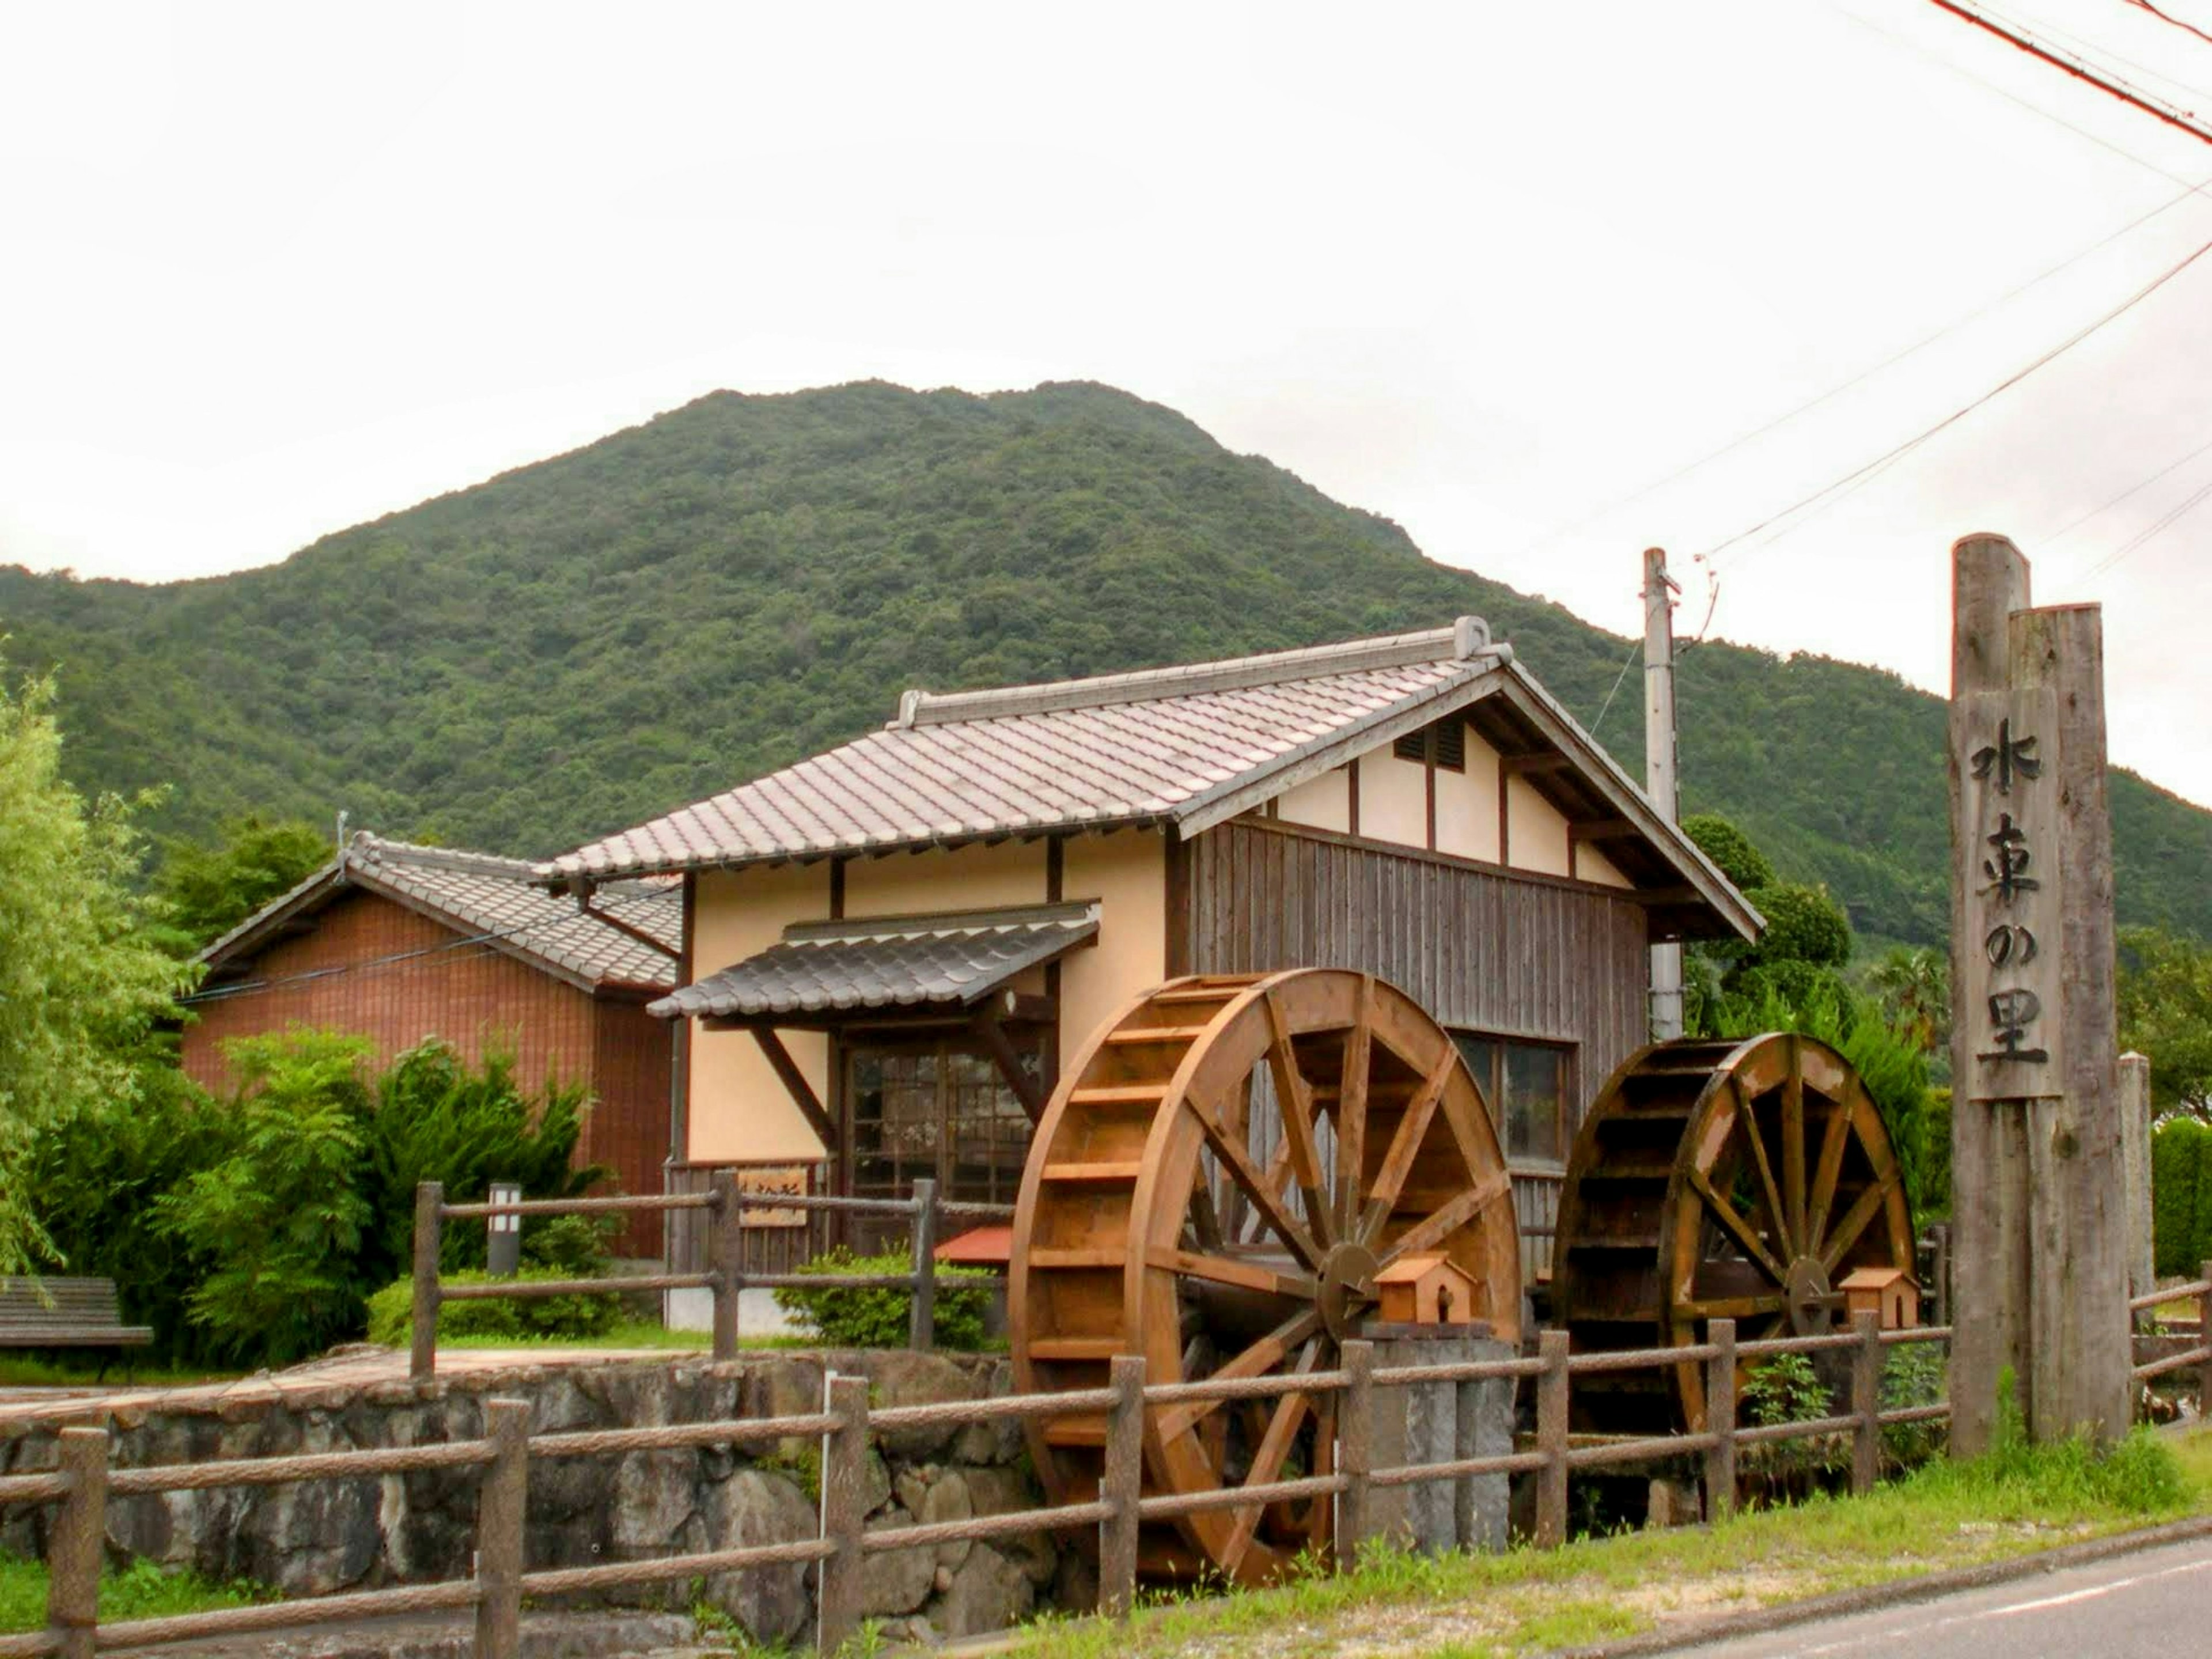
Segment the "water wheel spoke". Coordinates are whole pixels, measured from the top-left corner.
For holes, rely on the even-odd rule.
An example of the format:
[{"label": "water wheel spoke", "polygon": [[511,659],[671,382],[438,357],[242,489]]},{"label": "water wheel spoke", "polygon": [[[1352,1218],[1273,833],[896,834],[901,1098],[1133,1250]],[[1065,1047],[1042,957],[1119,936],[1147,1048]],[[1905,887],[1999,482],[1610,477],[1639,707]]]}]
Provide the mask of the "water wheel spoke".
[{"label": "water wheel spoke", "polygon": [[1311,1301],[1318,1295],[1318,1283],[1310,1275],[1282,1271],[1266,1261],[1158,1246],[1147,1254],[1147,1264],[1208,1282]]},{"label": "water wheel spoke", "polygon": [[1788,1298],[1780,1291],[1736,1297],[1709,1298],[1677,1302],[1673,1304],[1673,1314],[1679,1318],[1711,1320],[1718,1317],[1742,1320],[1761,1316],[1776,1315],[1787,1316]]},{"label": "water wheel spoke", "polygon": [[1786,1253],[1789,1247],[1785,1206],[1757,1122],[1751,1109],[1751,1101],[1735,1078],[1729,1078],[1729,1087],[1736,1106],[1735,1126],[1747,1144],[1759,1176],[1767,1214]]},{"label": "water wheel spoke", "polygon": [[[1305,1416],[1312,1406],[1311,1396],[1303,1391],[1280,1395],[1268,1418],[1267,1427],[1258,1444],[1244,1483],[1248,1486],[1261,1486],[1277,1480]],[[1234,1525],[1221,1553],[1222,1570],[1233,1576],[1250,1547],[1267,1504],[1265,1499],[1233,1510]],[[1292,1374],[1304,1375],[1311,1371],[1320,1344],[1308,1341]]]},{"label": "water wheel spoke", "polygon": [[1806,1253],[1810,1243],[1805,1230],[1807,1196],[1803,1070],[1801,1043],[1793,1034],[1788,1042],[1788,1070],[1784,1082],[1781,1114],[1783,1139],[1782,1156],[1788,1243],[1792,1255]]},{"label": "water wheel spoke", "polygon": [[1468,1188],[1395,1239],[1378,1258],[1378,1267],[1387,1267],[1406,1255],[1423,1252],[1441,1243],[1510,1191],[1510,1176],[1501,1169]]},{"label": "water wheel spoke", "polygon": [[1852,1115],[1846,1100],[1834,1103],[1826,1128],[1813,1181],[1807,1235],[1808,1248],[1817,1245],[1824,1234],[1841,1172],[1844,1155],[1849,1141]]},{"label": "water wheel spoke", "polygon": [[1447,1073],[1446,1085],[1438,1102],[1467,1169],[1473,1173],[1504,1165],[1503,1155],[1495,1150],[1495,1135],[1486,1137],[1486,1122],[1479,1126],[1467,1098],[1449,1087],[1450,1074]]},{"label": "water wheel spoke", "polygon": [[1218,1117],[1192,1097],[1186,1096],[1186,1105],[1196,1118],[1225,1170],[1268,1226],[1299,1261],[1309,1268],[1318,1269],[1324,1252],[1279,1195],[1273,1182],[1253,1163],[1245,1147],[1224,1127]]},{"label": "water wheel spoke", "polygon": [[1334,1237],[1332,1207],[1321,1162],[1310,1087],[1297,1060],[1287,1020],[1278,1000],[1271,993],[1264,1000],[1272,1036],[1267,1057],[1293,1176],[1304,1200],[1306,1223],[1324,1250]]},{"label": "water wheel spoke", "polygon": [[1358,1241],[1371,1246],[1389,1216],[1417,1158],[1445,1088],[1459,1062],[1456,1051],[1449,1048],[1410,1102],[1386,1152],[1357,1228]]},{"label": "water wheel spoke", "polygon": [[1201,1164],[1196,1174],[1189,1211],[1190,1230],[1201,1251],[1214,1252],[1224,1248],[1226,1241],[1221,1219],[1217,1212],[1210,1177]]},{"label": "water wheel spoke", "polygon": [[1714,1188],[1705,1171],[1692,1169],[1688,1177],[1690,1184],[1703,1200],[1709,1212],[1718,1220],[1754,1264],[1779,1287],[1787,1282],[1787,1271],[1767,1250],[1747,1220]]},{"label": "water wheel spoke", "polygon": [[1337,1200],[1340,1231],[1349,1235],[1358,1227],[1361,1215],[1361,1187],[1364,1171],[1366,1126],[1370,1070],[1374,992],[1372,977],[1363,978],[1358,998],[1358,1016],[1344,1037],[1334,1118],[1337,1134]]},{"label": "water wheel spoke", "polygon": [[1824,1272],[1832,1276],[1839,1264],[1884,1205],[1899,1176],[1893,1167],[1886,1176],[1867,1188],[1838,1224],[1833,1233],[1820,1250],[1820,1261]]},{"label": "water wheel spoke", "polygon": [[[1279,1366],[1297,1347],[1310,1340],[1321,1328],[1321,1314],[1317,1309],[1307,1309],[1292,1316],[1216,1369],[1209,1381],[1261,1376]],[[1194,1401],[1168,1408],[1159,1415],[1159,1431],[1162,1441],[1171,1441],[1215,1413],[1224,1402],[1218,1401]]]}]

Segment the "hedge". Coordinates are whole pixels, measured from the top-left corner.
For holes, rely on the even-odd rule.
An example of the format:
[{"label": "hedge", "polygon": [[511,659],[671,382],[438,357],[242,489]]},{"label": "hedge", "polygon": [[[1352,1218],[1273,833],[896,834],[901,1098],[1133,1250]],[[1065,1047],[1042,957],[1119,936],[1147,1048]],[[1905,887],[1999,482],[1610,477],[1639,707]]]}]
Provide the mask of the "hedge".
[{"label": "hedge", "polygon": [[2191,1119],[2174,1119],[2158,1128],[2152,1140],[2153,1215],[2155,1272],[2161,1277],[2194,1278],[2203,1262],[2212,1258],[2212,1130]]}]

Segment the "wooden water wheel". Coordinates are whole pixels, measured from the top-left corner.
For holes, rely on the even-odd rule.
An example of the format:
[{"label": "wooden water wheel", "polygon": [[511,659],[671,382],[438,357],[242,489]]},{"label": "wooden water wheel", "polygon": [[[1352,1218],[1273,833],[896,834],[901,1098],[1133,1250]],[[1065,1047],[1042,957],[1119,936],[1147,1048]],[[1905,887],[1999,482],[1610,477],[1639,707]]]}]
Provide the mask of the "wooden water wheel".
[{"label": "wooden water wheel", "polygon": [[[1848,1272],[1869,1266],[1914,1270],[1913,1240],[1901,1173],[1880,1115],[1855,1070],[1831,1047],[1793,1034],[1771,1034],[1741,1042],[1678,1041],[1644,1048],[1613,1075],[1584,1120],[1570,1162],[1557,1218],[1553,1319],[1570,1332],[1575,1352],[1698,1344],[1711,1317],[1735,1318],[1740,1339],[1820,1333],[1841,1324],[1844,1299],[1835,1288]],[[1705,1427],[1702,1369],[1688,1363],[1664,1370],[1583,1375],[1576,1382],[1574,1427],[1587,1431],[1642,1435]]]},{"label": "wooden water wheel", "polygon": [[[1036,1134],[1017,1206],[1008,1288],[1015,1387],[1024,1391],[1102,1387],[1113,1356],[1142,1354],[1149,1383],[1328,1370],[1372,1303],[1376,1273],[1405,1255],[1442,1252],[1477,1280],[1481,1304],[1461,1314],[1516,1337],[1521,1302],[1518,1237],[1504,1158],[1480,1092],[1449,1036],[1401,990],[1353,971],[1307,969],[1264,975],[1179,978],[1135,999],[1094,1034],[1066,1068]],[[1334,1464],[1334,1407],[1331,1396],[1289,1393],[1274,1401],[1157,1407],[1147,1413],[1145,1458],[1146,1492],[1185,1494],[1329,1472]],[[1215,1510],[1146,1527],[1141,1565],[1153,1577],[1217,1571],[1240,1583],[1263,1583],[1329,1541],[1331,1504],[1326,1500]],[[1030,1448],[1042,1480],[1058,1501],[1086,1501],[1097,1493],[1104,1455],[1103,1416],[1030,1420]]]}]

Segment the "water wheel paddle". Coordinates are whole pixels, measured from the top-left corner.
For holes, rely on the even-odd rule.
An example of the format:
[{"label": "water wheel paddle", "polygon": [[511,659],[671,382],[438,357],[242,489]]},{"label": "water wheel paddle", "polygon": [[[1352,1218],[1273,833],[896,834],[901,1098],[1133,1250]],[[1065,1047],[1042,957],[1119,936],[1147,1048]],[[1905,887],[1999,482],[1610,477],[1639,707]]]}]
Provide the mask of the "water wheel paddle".
[{"label": "water wheel paddle", "polygon": [[[1516,1339],[1522,1304],[1518,1237],[1504,1157],[1481,1094],[1449,1035],[1407,995],[1384,981],[1345,969],[1298,969],[1268,975],[1179,978],[1133,1000],[1073,1055],[1036,1133],[1017,1206],[1008,1287],[1014,1386],[1024,1392],[1102,1387],[1113,1356],[1143,1354],[1148,1382],[1325,1371],[1373,1304],[1376,1273],[1407,1254],[1441,1252],[1475,1279],[1479,1304],[1466,1313]],[[1155,1407],[1147,1412],[1144,1461],[1146,1493],[1194,1494],[1331,1471],[1334,1455],[1334,1397],[1292,1391],[1274,1400]],[[1140,1562],[1149,1576],[1189,1576],[1210,1570],[1248,1585],[1276,1578],[1302,1553],[1328,1548],[1332,1504],[1326,1499],[1219,1509],[1146,1526]],[[1040,1477],[1057,1502],[1095,1498],[1103,1462],[1103,1416],[1030,1419],[1030,1444]]]}]

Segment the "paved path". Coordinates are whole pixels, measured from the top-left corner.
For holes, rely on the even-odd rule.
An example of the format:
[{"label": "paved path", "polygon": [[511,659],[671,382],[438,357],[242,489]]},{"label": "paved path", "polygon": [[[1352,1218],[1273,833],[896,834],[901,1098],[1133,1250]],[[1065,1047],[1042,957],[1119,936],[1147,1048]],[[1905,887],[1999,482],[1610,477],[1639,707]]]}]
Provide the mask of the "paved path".
[{"label": "paved path", "polygon": [[2212,1540],[2192,1540],[1957,1595],[1684,1650],[1701,1659],[1882,1659],[1890,1655],[1929,1659],[2178,1659],[2178,1655],[2212,1653]]}]

